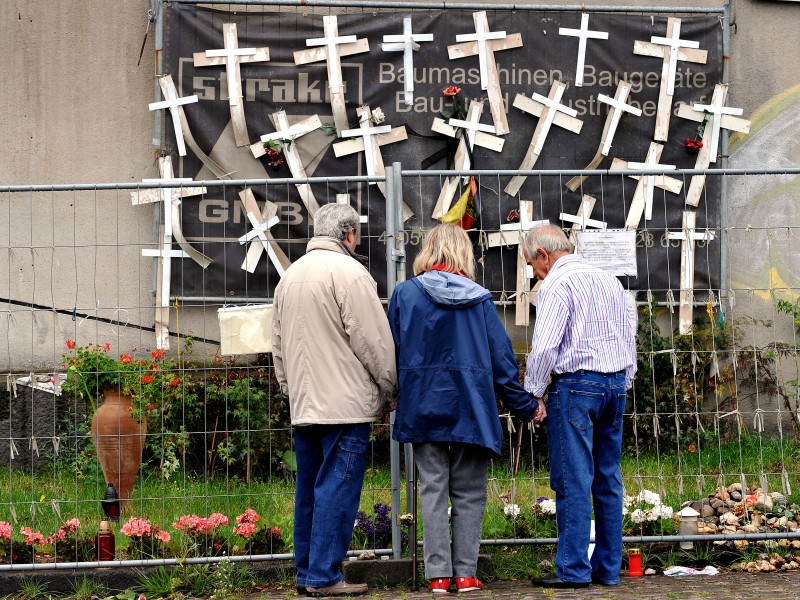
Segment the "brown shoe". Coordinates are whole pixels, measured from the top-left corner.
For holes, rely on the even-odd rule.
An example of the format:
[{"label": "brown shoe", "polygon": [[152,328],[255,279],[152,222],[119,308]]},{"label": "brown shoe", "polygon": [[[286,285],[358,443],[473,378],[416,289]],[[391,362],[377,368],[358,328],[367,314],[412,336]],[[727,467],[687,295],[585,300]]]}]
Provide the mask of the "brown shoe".
[{"label": "brown shoe", "polygon": [[342,580],[330,586],[317,588],[311,587],[306,587],[307,595],[312,597],[341,596],[356,596],[366,594],[368,590],[367,583],[349,583]]}]

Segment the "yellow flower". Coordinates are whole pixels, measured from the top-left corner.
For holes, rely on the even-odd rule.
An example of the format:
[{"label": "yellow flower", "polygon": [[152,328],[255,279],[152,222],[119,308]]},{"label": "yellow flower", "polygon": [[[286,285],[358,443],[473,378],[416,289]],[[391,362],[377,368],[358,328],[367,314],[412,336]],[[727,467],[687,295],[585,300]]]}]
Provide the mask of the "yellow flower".
[{"label": "yellow flower", "polygon": [[44,501],[46,496],[44,495],[46,494],[42,494],[39,501],[42,502]]}]

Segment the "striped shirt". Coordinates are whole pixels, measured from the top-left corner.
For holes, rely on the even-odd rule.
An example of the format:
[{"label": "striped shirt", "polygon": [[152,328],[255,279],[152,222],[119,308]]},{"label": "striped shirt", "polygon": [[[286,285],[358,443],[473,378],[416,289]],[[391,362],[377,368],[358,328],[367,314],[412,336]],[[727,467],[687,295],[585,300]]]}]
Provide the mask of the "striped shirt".
[{"label": "striped shirt", "polygon": [[544,279],[537,295],[537,310],[531,350],[527,360],[525,389],[538,398],[545,393],[550,375],[572,373],[583,369],[603,373],[613,373],[625,370],[626,389],[630,389],[636,369],[636,352],[635,335],[623,287],[613,275],[585,263],[577,255],[565,255],[557,260]]}]

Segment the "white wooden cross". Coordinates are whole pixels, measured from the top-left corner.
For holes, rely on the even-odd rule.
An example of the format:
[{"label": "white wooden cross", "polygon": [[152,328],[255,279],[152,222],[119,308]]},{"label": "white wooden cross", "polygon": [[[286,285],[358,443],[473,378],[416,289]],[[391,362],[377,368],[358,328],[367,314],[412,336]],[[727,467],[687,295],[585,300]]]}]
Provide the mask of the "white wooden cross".
[{"label": "white wooden cross", "polygon": [[[608,156],[616,130],[623,114],[627,112],[640,117],[643,111],[625,102],[632,88],[629,82],[623,80],[618,83],[614,99],[602,93],[597,96],[599,101],[610,105],[601,137],[600,145],[594,157],[584,169],[588,170],[597,168],[602,161],[603,156]],[[573,192],[579,188],[588,175],[576,175],[565,184]]]},{"label": "white wooden cross", "polygon": [[[716,117],[711,123],[711,127],[705,126],[702,138],[703,145],[697,157],[694,169],[707,169],[711,162],[715,162],[718,152],[719,129],[725,129],[745,133],[749,132],[751,121],[736,117],[732,114],[741,114],[741,109],[729,109],[737,112],[733,113],[719,113],[718,126]],[[693,175],[686,196],[686,204],[698,207],[705,181],[705,175]],[[681,103],[676,116],[698,122],[702,122],[706,115],[705,110],[708,110],[709,106],[696,104],[692,107]],[[728,89],[727,84],[716,84],[710,106],[716,108],[725,106]],[[716,128],[716,142],[715,135]]]},{"label": "white wooden cross", "polygon": [[383,42],[381,46],[383,51],[402,51],[404,54],[403,58],[404,68],[404,103],[407,105],[413,105],[414,78],[413,53],[420,49],[418,42],[433,41],[433,34],[413,34],[412,21],[411,17],[405,17],[403,20],[403,35],[384,35]]},{"label": "white wooden cross", "polygon": [[584,194],[576,215],[572,215],[562,212],[559,216],[560,221],[565,221],[572,223],[569,238],[574,247],[576,244],[576,239],[575,232],[582,231],[590,227],[604,230],[608,227],[606,222],[592,219],[590,217],[597,199],[590,195]]},{"label": "white wooden cross", "polygon": [[697,104],[696,102],[693,106],[693,111],[712,113],[711,119],[712,131],[709,147],[709,159],[712,163],[716,162],[718,155],[719,139],[723,116],[727,115],[736,116],[743,114],[743,110],[739,108],[730,108],[724,106],[725,100],[719,93],[712,98],[713,102],[709,105]]},{"label": "white wooden cross", "polygon": [[510,132],[507,120],[505,105],[501,88],[499,75],[493,52],[522,47],[521,33],[507,34],[503,32],[490,32],[485,10],[473,13],[476,34],[470,34],[456,35],[456,40],[463,43],[448,46],[448,55],[450,60],[478,55],[480,64],[481,89],[486,89],[490,106],[490,110],[497,135],[504,135]]},{"label": "white wooden cross", "polygon": [[[285,111],[281,110],[273,113],[270,117],[276,131],[272,133],[261,136],[260,142],[250,146],[252,154],[257,158],[266,154],[264,143],[275,140],[279,142],[287,164],[294,178],[303,179],[308,178],[296,144],[296,139],[322,127],[321,119],[316,115],[304,119],[290,126]],[[312,219],[319,207],[310,185],[306,183],[297,183],[295,185]]]},{"label": "white wooden cross", "polygon": [[584,71],[587,39],[608,39],[609,35],[608,32],[594,31],[588,29],[589,13],[582,13],[581,18],[581,25],[580,29],[565,28],[563,27],[559,28],[559,35],[578,37],[579,41],[577,64],[575,79],[575,85],[582,88]]},{"label": "white wooden cross", "polygon": [[194,95],[182,98],[178,96],[176,88],[170,74],[161,78],[160,83],[166,99],[162,101],[151,103],[148,106],[151,111],[157,110],[165,108],[169,109],[173,124],[179,155],[184,156],[187,154],[182,130],[180,114],[181,106],[192,103],[198,103],[198,97]]},{"label": "white wooden cross", "polygon": [[715,239],[715,234],[709,230],[698,234],[695,230],[696,216],[695,211],[683,211],[683,218],[682,231],[669,233],[667,237],[672,240],[682,240],[680,287],[679,333],[683,335],[691,333],[692,329],[695,252],[694,246],[696,241],[710,241]]},{"label": "white wooden cross", "polygon": [[656,141],[667,141],[677,65],[678,61],[698,63],[707,63],[707,50],[699,50],[699,42],[680,39],[681,19],[670,17],[668,19],[666,37],[653,36],[649,42],[635,40],[633,54],[663,58],[662,73],[654,137]]},{"label": "white wooden cross", "polygon": [[[516,95],[513,105],[522,110],[539,118],[538,123],[523,161],[518,170],[529,170],[533,168],[541,152],[543,145],[552,125],[556,125],[578,134],[582,127],[582,121],[576,118],[577,111],[560,103],[561,99],[566,88],[566,84],[554,80],[548,98],[533,92],[531,99],[521,94]],[[509,195],[516,195],[528,176],[517,175],[510,180],[504,190]]]},{"label": "white wooden cross", "polygon": [[265,62],[270,60],[268,48],[238,48],[238,40],[237,27],[235,23],[224,23],[223,30],[224,48],[194,53],[193,58],[195,67],[224,65],[227,81],[228,97],[234,134],[237,146],[243,146],[249,144],[249,138],[247,130],[243,105],[240,101],[242,94],[241,72],[240,65],[246,63]]},{"label": "white wooden cross", "polygon": [[[432,131],[455,138],[459,138],[459,143],[455,153],[453,170],[462,171],[471,169],[470,154],[476,145],[497,152],[501,152],[504,145],[504,140],[494,135],[496,129],[491,125],[480,123],[483,107],[483,101],[471,100],[467,110],[466,120],[450,118],[447,122],[440,118],[435,118],[432,127]],[[448,177],[443,186],[434,208],[432,218],[438,219],[448,212],[459,186],[459,177]]]},{"label": "white wooden cross", "polygon": [[[141,256],[157,257],[159,275],[157,279],[155,324],[157,349],[169,349],[169,322],[171,270],[171,259],[191,257],[204,268],[211,264],[212,260],[191,247],[180,232],[180,215],[179,208],[182,197],[205,193],[206,189],[201,187],[177,189],[169,188],[152,189],[154,193],[131,193],[132,205],[159,201],[163,203],[164,208],[162,224],[160,231],[161,244],[159,248],[152,250],[143,248]],[[159,160],[161,179],[144,179],[144,183],[166,183],[191,182],[191,179],[174,178],[170,157],[164,157]],[[173,232],[177,233],[181,242],[181,249],[173,249]]]},{"label": "white wooden cross", "polygon": [[[625,229],[635,229],[639,227],[643,212],[647,221],[652,217],[653,194],[656,187],[678,195],[682,187],[682,181],[663,175],[646,175],[642,176],[629,176],[638,180],[625,225]],[[628,162],[615,158],[612,163],[610,171],[629,170],[653,170],[659,168],[670,170],[676,169],[674,165],[663,165],[659,163],[664,146],[651,141],[645,162]]]},{"label": "white wooden cross", "polygon": [[[250,188],[244,188],[239,195],[251,224],[253,222],[248,215],[254,215],[256,219],[254,228],[261,228],[263,224],[270,223],[262,229],[269,247],[268,256],[280,276],[292,264],[268,229],[277,223],[277,205],[266,199],[263,210],[259,210],[254,194]],[[263,242],[262,236],[258,236],[262,243],[251,243],[248,248],[246,256],[240,267],[250,273],[254,272],[263,252],[267,247]]]},{"label": "white wooden cross", "polygon": [[285,271],[266,234],[268,230],[279,222],[278,216],[275,216],[266,221],[261,221],[256,213],[248,212],[247,216],[253,228],[238,239],[242,245],[257,238],[267,253],[270,260],[276,269],[281,278]]},{"label": "white wooden cross", "polygon": [[[345,130],[340,133],[344,137],[351,137],[355,139],[332,144],[336,158],[358,152],[364,152],[368,177],[379,177],[384,175],[384,165],[380,146],[408,139],[405,127],[377,126],[371,126],[372,111],[369,106],[362,106],[356,110],[359,120],[359,128],[351,130]],[[404,221],[414,215],[411,210],[404,202]],[[371,183],[376,183],[382,194],[386,196],[385,180]]]},{"label": "white wooden cross", "polygon": [[325,61],[327,64],[328,82],[331,104],[336,130],[340,134],[349,127],[345,105],[345,88],[343,80],[340,57],[370,51],[367,38],[358,39],[355,35],[345,36],[340,36],[338,32],[337,16],[333,15],[323,17],[323,38],[306,39],[306,45],[313,49],[294,52],[294,60],[296,65]]},{"label": "white wooden cross", "polygon": [[488,248],[503,246],[517,245],[517,263],[515,299],[516,305],[515,324],[523,326],[528,325],[530,321],[530,306],[532,298],[530,294],[530,280],[533,276],[533,272],[524,259],[523,248],[524,239],[528,231],[536,226],[549,225],[549,220],[538,220],[534,221],[530,218],[533,212],[533,201],[520,201],[520,221],[516,223],[501,224],[499,232],[488,233],[487,244]]}]

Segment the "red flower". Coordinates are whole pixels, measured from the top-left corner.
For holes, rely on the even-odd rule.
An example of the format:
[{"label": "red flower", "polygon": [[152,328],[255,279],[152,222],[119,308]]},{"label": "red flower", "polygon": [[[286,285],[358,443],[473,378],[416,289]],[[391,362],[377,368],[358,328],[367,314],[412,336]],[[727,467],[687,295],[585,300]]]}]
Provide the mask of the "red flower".
[{"label": "red flower", "polygon": [[75,349],[76,347],[76,343],[75,341],[71,339],[67,339],[66,341],[66,345],[68,349]]},{"label": "red flower", "polygon": [[149,375],[144,375],[146,376],[141,377],[141,382],[147,384],[152,383],[154,380],[153,376]]},{"label": "red flower", "polygon": [[148,405],[148,410],[153,410],[155,408],[154,404],[150,403]]},{"label": "red flower", "polygon": [[175,379],[171,381],[170,380],[169,385],[173,387],[177,387],[179,384],[179,379]]},{"label": "red flower", "polygon": [[696,448],[694,444],[690,444],[688,447],[688,451],[691,453],[694,453],[696,450]]},{"label": "red flower", "polygon": [[104,347],[105,351],[110,351],[111,347],[110,343],[106,343]]},{"label": "red flower", "polygon": [[123,363],[133,363],[133,358],[131,355],[127,354],[122,354],[120,357],[120,362]]},{"label": "red flower", "polygon": [[154,359],[158,360],[163,359],[166,353],[165,350],[161,349],[157,349],[153,351],[152,350],[151,354]]},{"label": "red flower", "polygon": [[687,151],[691,154],[697,154],[703,148],[703,143],[701,139],[696,139],[686,138],[685,143],[685,147]]},{"label": "red flower", "polygon": [[280,156],[280,152],[277,150],[270,148],[265,150],[267,155],[270,159],[274,159]]},{"label": "red flower", "polygon": [[458,95],[462,90],[459,88],[455,86],[449,86],[443,90],[443,95],[447,97],[454,97]]}]

